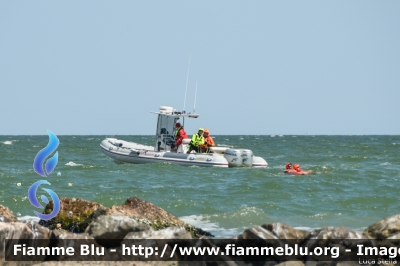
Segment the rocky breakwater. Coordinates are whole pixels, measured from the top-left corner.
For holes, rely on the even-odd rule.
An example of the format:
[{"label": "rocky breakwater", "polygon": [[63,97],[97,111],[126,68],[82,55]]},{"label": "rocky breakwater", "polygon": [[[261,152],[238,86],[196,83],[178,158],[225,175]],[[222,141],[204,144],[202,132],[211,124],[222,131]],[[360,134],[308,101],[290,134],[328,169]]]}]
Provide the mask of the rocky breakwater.
[{"label": "rocky breakwater", "polygon": [[[400,214],[388,217],[371,225],[361,233],[341,227],[328,227],[310,231],[299,230],[282,223],[271,223],[252,227],[229,239],[214,239],[211,233],[187,224],[164,210],[148,202],[133,197],[126,200],[124,204],[107,208],[98,203],[86,201],[82,199],[66,198],[61,199],[61,209],[58,215],[51,220],[37,223],[19,221],[8,208],[0,205],[0,265],[135,265],[154,265],[191,265],[197,260],[197,264],[206,265],[211,262],[215,265],[294,265],[378,264],[395,265],[399,263],[400,253]],[[188,247],[214,248],[218,253],[193,256],[176,251],[177,242],[181,248]],[[62,252],[38,253],[37,246],[50,249],[67,248]],[[13,243],[21,244],[17,255],[10,242],[6,248],[5,239],[12,239]],[[45,208],[44,213],[49,213],[53,210],[51,201]],[[137,248],[141,242],[144,248],[133,250],[133,242]],[[68,253],[68,249],[79,251],[74,254]],[[82,252],[82,245],[88,248]],[[30,251],[33,255],[25,258]]]}]

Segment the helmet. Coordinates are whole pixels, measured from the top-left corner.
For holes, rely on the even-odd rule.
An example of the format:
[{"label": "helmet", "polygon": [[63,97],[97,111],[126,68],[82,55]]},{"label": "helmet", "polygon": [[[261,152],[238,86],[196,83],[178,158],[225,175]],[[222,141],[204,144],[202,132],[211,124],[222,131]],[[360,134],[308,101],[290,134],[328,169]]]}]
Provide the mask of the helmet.
[{"label": "helmet", "polygon": [[209,133],[209,130],[208,129],[204,129],[204,133]]},{"label": "helmet", "polygon": [[286,169],[291,169],[292,168],[292,164],[289,162],[287,163],[286,164]]},{"label": "helmet", "polygon": [[204,129],[203,128],[199,128],[198,131],[203,131],[204,133]]},{"label": "helmet", "polygon": [[300,169],[300,164],[294,164],[293,167],[295,170]]},{"label": "helmet", "polygon": [[175,126],[176,128],[181,127],[181,124],[179,122],[175,124]]}]

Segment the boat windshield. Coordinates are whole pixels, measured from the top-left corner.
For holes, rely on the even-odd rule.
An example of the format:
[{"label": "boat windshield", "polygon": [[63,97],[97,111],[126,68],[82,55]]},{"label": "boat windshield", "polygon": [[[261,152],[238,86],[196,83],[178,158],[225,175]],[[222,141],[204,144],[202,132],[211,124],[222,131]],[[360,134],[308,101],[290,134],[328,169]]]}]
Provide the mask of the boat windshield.
[{"label": "boat windshield", "polygon": [[179,120],[179,116],[169,115],[159,114],[158,117],[156,133],[156,138],[155,151],[170,151],[171,149],[171,145],[175,143],[175,125],[178,120]]}]

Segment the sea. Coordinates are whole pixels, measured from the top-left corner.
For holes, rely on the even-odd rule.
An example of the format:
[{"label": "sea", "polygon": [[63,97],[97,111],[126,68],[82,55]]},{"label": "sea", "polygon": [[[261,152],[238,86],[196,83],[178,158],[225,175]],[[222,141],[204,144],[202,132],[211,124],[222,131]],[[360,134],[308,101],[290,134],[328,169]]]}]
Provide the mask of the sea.
[{"label": "sea", "polygon": [[[44,209],[33,207],[28,198],[28,188],[38,180],[46,180],[52,185],[42,185],[37,192],[38,198],[44,208],[45,203],[40,200],[40,195],[49,196],[42,188],[52,189],[59,197],[79,198],[97,202],[108,207],[123,204],[127,198],[135,197],[152,203],[184,221],[209,232],[218,238],[230,238],[250,227],[273,222],[281,222],[298,229],[311,230],[330,226],[343,227],[360,232],[370,225],[386,217],[400,213],[400,135],[394,135],[314,135],[219,135],[213,136],[218,146],[251,149],[256,156],[262,156],[268,163],[268,168],[247,168],[187,167],[167,163],[145,164],[117,164],[101,152],[99,144],[104,138],[109,137],[151,145],[156,141],[153,136],[58,135],[58,162],[52,173],[44,178],[34,171],[33,162],[38,152],[48,144],[50,136],[11,136],[1,135],[0,140],[0,204],[9,207],[20,220],[38,221],[34,211],[42,212]],[[286,162],[299,163],[302,169],[314,171],[312,175],[298,176],[283,174]]]}]

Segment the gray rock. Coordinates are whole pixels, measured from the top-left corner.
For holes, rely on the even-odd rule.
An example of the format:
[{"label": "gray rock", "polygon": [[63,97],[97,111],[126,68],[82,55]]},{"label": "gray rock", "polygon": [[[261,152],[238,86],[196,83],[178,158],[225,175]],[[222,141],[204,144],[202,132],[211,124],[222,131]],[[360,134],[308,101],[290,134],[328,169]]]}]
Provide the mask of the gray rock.
[{"label": "gray rock", "polygon": [[283,262],[276,265],[277,266],[304,266],[305,264],[301,261],[285,261],[287,262]]},{"label": "gray rock", "polygon": [[[308,247],[309,250],[313,250],[316,248],[327,249],[331,250],[327,254],[327,256],[318,256],[314,254],[307,257],[306,265],[336,265],[336,263],[330,260],[335,253],[339,254],[340,250],[350,249],[355,251],[357,248],[357,244],[371,245],[373,243],[366,236],[359,232],[353,230],[349,230],[343,227],[325,227],[327,228],[317,229],[312,231],[308,238],[303,244],[304,247]],[[351,253],[345,253],[340,256],[342,261],[350,261]],[[348,240],[358,240],[356,241],[350,241]],[[314,262],[318,262],[317,264],[313,264]]]},{"label": "gray rock", "polygon": [[150,227],[140,222],[136,219],[130,218],[126,216],[116,215],[102,215],[94,219],[84,232],[96,239],[123,239],[128,233],[132,232],[136,232],[145,231],[150,229]]},{"label": "gray rock", "polygon": [[309,239],[365,239],[365,237],[362,233],[352,230],[347,229],[343,227],[325,227],[327,228],[317,229],[313,230],[310,234],[308,238]]},{"label": "gray rock", "polygon": [[[41,246],[46,246],[50,243],[48,235],[50,233],[39,225],[29,226],[27,224],[19,222],[13,222],[9,223],[0,223],[0,262],[5,262],[5,258],[6,254],[13,254],[13,244],[25,244],[28,246],[35,246],[36,243],[40,243]],[[9,239],[13,241],[11,245],[8,246],[8,249],[6,249],[6,239]],[[39,260],[45,260],[45,256],[35,257]],[[12,257],[18,259],[21,253],[18,255]],[[24,240],[23,242],[19,242],[18,240]]]},{"label": "gray rock", "polygon": [[7,207],[0,205],[0,222],[17,222],[18,220],[10,209]]},{"label": "gray rock", "polygon": [[185,228],[181,226],[177,226],[175,227],[169,227],[164,229],[158,230],[149,229],[149,230],[137,232],[132,232],[128,233],[125,237],[125,239],[192,239],[192,235],[188,232],[187,232]]},{"label": "gray rock", "polygon": [[233,239],[278,239],[278,237],[272,232],[261,226],[255,226],[242,231],[244,232],[240,234],[233,237]]},{"label": "gray rock", "polygon": [[369,226],[363,233],[368,236],[372,238],[381,239],[385,239],[400,233],[400,214],[399,214],[388,217],[387,217]]},{"label": "gray rock", "polygon": [[33,239],[33,235],[32,231],[26,224],[18,222],[14,222],[10,223],[0,223],[0,240],[4,241],[4,239]]},{"label": "gray rock", "polygon": [[272,233],[277,237],[280,239],[305,239],[309,237],[310,233],[310,232],[303,230],[299,230],[292,227],[286,224],[282,223],[268,223],[270,224],[265,224],[261,226],[266,229]]}]

